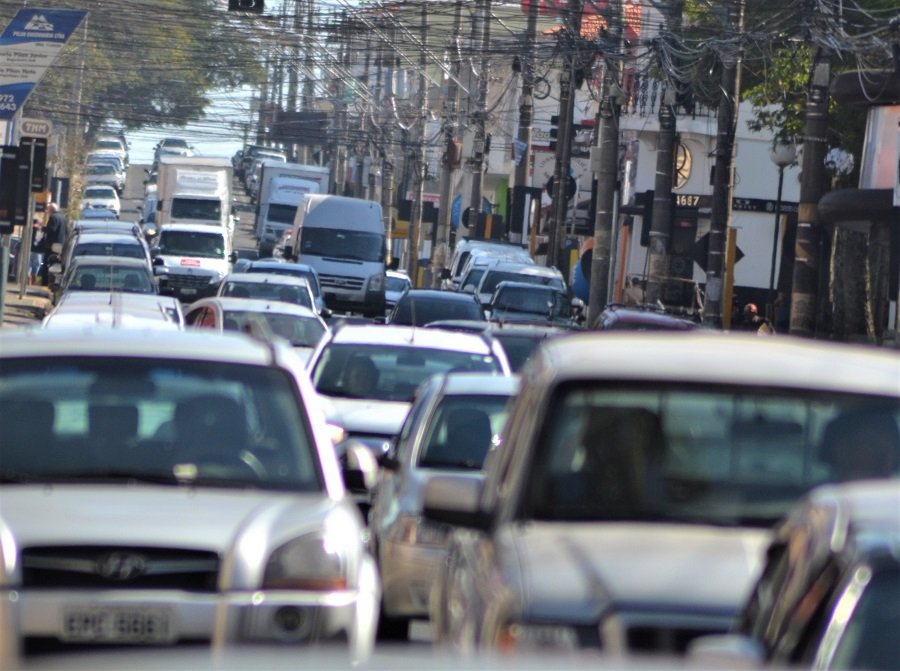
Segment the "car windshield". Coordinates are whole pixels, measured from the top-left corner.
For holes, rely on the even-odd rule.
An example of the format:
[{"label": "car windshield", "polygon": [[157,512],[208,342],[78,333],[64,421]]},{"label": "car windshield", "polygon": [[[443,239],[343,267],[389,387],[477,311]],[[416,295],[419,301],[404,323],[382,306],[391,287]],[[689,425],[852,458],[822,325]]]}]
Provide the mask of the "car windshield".
[{"label": "car windshield", "polygon": [[65,287],[66,291],[74,290],[79,291],[109,291],[113,290],[131,293],[153,294],[155,290],[148,271],[136,268],[126,268],[114,266],[79,266],[75,270]]},{"label": "car windshield", "polygon": [[496,311],[516,312],[545,317],[568,319],[571,315],[571,306],[565,294],[554,291],[530,289],[523,287],[501,287],[496,296],[493,307]]},{"label": "car windshield", "polygon": [[803,493],[821,483],[898,474],[900,459],[900,405],[895,399],[843,396],[801,390],[783,391],[760,388],[706,388],[655,384],[651,387],[617,384],[611,387],[571,386],[558,391],[533,468],[523,515],[540,520],[581,520],[676,519],[701,523],[771,525],[784,515]]},{"label": "car windshield", "polygon": [[158,249],[161,254],[177,256],[186,256],[206,258],[222,258],[224,254],[224,238],[221,234],[215,233],[164,230],[159,234]]},{"label": "car windshield", "polygon": [[525,335],[515,335],[505,334],[500,330],[493,332],[493,336],[502,346],[509,362],[510,366],[514,372],[518,372],[522,368],[533,352],[543,340],[546,336],[543,334],[537,334],[533,336]]},{"label": "car windshield", "polygon": [[171,206],[171,215],[172,219],[183,219],[200,220],[219,221],[221,216],[221,202],[216,199],[173,198]]},{"label": "car windshield", "polygon": [[120,142],[116,140],[97,140],[94,145],[96,149],[105,150],[111,150],[120,151],[122,150],[122,146]]},{"label": "car windshield", "polygon": [[302,231],[301,244],[301,254],[349,259],[367,262],[383,262],[385,251],[385,235],[333,228],[304,227]]},{"label": "car windshield", "polygon": [[506,420],[509,397],[498,395],[453,395],[444,397],[435,410],[418,458],[418,466],[425,468],[464,470],[480,470],[489,450],[499,445],[499,434]]},{"label": "car windshield", "polygon": [[116,171],[115,167],[107,163],[96,163],[89,166],[87,170],[87,174],[92,175],[115,175],[117,171]]},{"label": "car windshield", "polygon": [[89,187],[84,190],[83,196],[84,198],[105,199],[115,199],[115,191],[110,187]]},{"label": "car windshield", "polygon": [[391,316],[391,323],[406,325],[422,326],[435,321],[448,319],[459,320],[485,320],[484,314],[480,305],[469,295],[450,294],[454,300],[432,297],[419,297],[408,294],[400,299],[394,312]]},{"label": "car windshield", "polygon": [[482,280],[482,284],[478,291],[481,293],[493,294],[500,282],[505,281],[525,282],[526,283],[547,286],[552,286],[561,290],[565,290],[562,281],[557,277],[521,273],[510,271],[488,270]]},{"label": "car windshield", "polygon": [[0,370],[0,415],[4,432],[0,479],[5,482],[149,481],[161,483],[266,488],[311,491],[322,489],[309,431],[299,409],[303,407],[287,374],[275,369],[216,362],[143,358],[52,358],[7,359]]},{"label": "car windshield", "polygon": [[[320,393],[331,396],[391,401],[410,401],[419,385],[427,378],[434,374],[451,372],[497,372],[501,369],[495,358],[490,355],[403,345],[332,344],[324,349],[312,373],[313,383]],[[367,375],[356,375],[362,369]]]},{"label": "car windshield", "polygon": [[316,274],[310,269],[298,269],[285,264],[282,268],[276,265],[261,267],[251,265],[242,272],[255,273],[262,273],[305,278],[309,285],[315,297],[321,294]]},{"label": "car windshield", "polygon": [[229,310],[224,312],[223,319],[224,330],[246,332],[250,323],[254,320],[263,320],[271,332],[290,341],[293,346],[302,347],[314,347],[318,342],[326,329],[317,318],[286,314],[281,314],[268,311],[264,312]]},{"label": "car windshield", "polygon": [[266,282],[256,282],[227,280],[223,282],[220,295],[229,297],[242,298],[249,298],[284,302],[302,306],[312,309],[313,305],[306,287]]},{"label": "car windshield", "polygon": [[407,278],[402,278],[387,276],[385,284],[385,290],[393,292],[401,292],[410,286],[410,280]]},{"label": "car windshield", "polygon": [[83,241],[76,244],[72,252],[73,257],[84,256],[110,256],[132,258],[147,258],[144,249],[139,243],[128,243],[94,242]]}]

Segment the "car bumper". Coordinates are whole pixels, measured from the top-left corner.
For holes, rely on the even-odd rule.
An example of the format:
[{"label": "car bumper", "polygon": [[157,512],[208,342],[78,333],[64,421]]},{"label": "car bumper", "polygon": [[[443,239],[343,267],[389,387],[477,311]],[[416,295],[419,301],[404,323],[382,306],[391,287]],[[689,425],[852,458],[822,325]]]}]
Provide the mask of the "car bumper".
[{"label": "car bumper", "polygon": [[[65,592],[59,591],[23,591],[18,593],[19,631],[24,641],[50,640],[81,645],[102,644],[165,645],[216,640],[220,643],[298,643],[334,640],[348,640],[359,619],[359,594],[353,590],[319,593],[284,591],[217,594],[198,594],[180,591],[123,590]],[[374,632],[375,620],[367,624]],[[91,626],[84,624],[88,618],[93,618]]]},{"label": "car bumper", "polygon": [[375,292],[368,292],[357,290],[343,290],[332,287],[322,287],[326,304],[331,310],[350,312],[361,312],[367,315],[375,316],[385,313],[385,301],[383,293]]},{"label": "car bumper", "polygon": [[445,547],[423,546],[382,541],[381,546],[381,561],[383,600],[383,608],[386,614],[393,617],[426,617],[428,613],[428,602],[431,588],[437,569],[448,553]]}]

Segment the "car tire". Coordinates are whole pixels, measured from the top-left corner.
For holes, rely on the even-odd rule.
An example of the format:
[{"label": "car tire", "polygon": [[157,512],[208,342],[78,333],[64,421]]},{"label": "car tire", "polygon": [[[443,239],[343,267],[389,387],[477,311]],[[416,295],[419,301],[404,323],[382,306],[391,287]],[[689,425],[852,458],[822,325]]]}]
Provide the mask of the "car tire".
[{"label": "car tire", "polygon": [[407,618],[398,618],[386,616],[382,610],[379,617],[377,636],[377,641],[390,641],[394,642],[405,641],[409,640],[410,620]]}]

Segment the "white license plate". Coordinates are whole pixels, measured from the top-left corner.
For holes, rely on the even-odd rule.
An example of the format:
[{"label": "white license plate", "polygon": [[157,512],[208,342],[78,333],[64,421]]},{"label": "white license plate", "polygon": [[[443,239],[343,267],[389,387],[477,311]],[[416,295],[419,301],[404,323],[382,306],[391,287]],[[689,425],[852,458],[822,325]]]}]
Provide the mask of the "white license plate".
[{"label": "white license plate", "polygon": [[184,288],[180,290],[183,295],[194,295],[197,293],[197,289],[193,288]]},{"label": "white license plate", "polygon": [[166,608],[142,607],[87,607],[66,609],[63,614],[62,628],[60,636],[61,640],[68,642],[168,643],[174,641],[176,632],[170,610]]}]

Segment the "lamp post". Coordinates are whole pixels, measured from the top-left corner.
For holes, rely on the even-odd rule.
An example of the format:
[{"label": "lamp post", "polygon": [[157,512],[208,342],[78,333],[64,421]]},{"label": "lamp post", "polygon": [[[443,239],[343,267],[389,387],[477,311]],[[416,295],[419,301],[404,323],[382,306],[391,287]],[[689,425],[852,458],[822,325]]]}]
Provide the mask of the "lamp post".
[{"label": "lamp post", "polygon": [[767,318],[774,326],[775,316],[775,270],[777,258],[780,224],[784,169],[796,160],[796,149],[794,145],[773,143],[769,150],[770,159],[778,168],[778,183],[776,201],[773,239],[767,311]]}]

